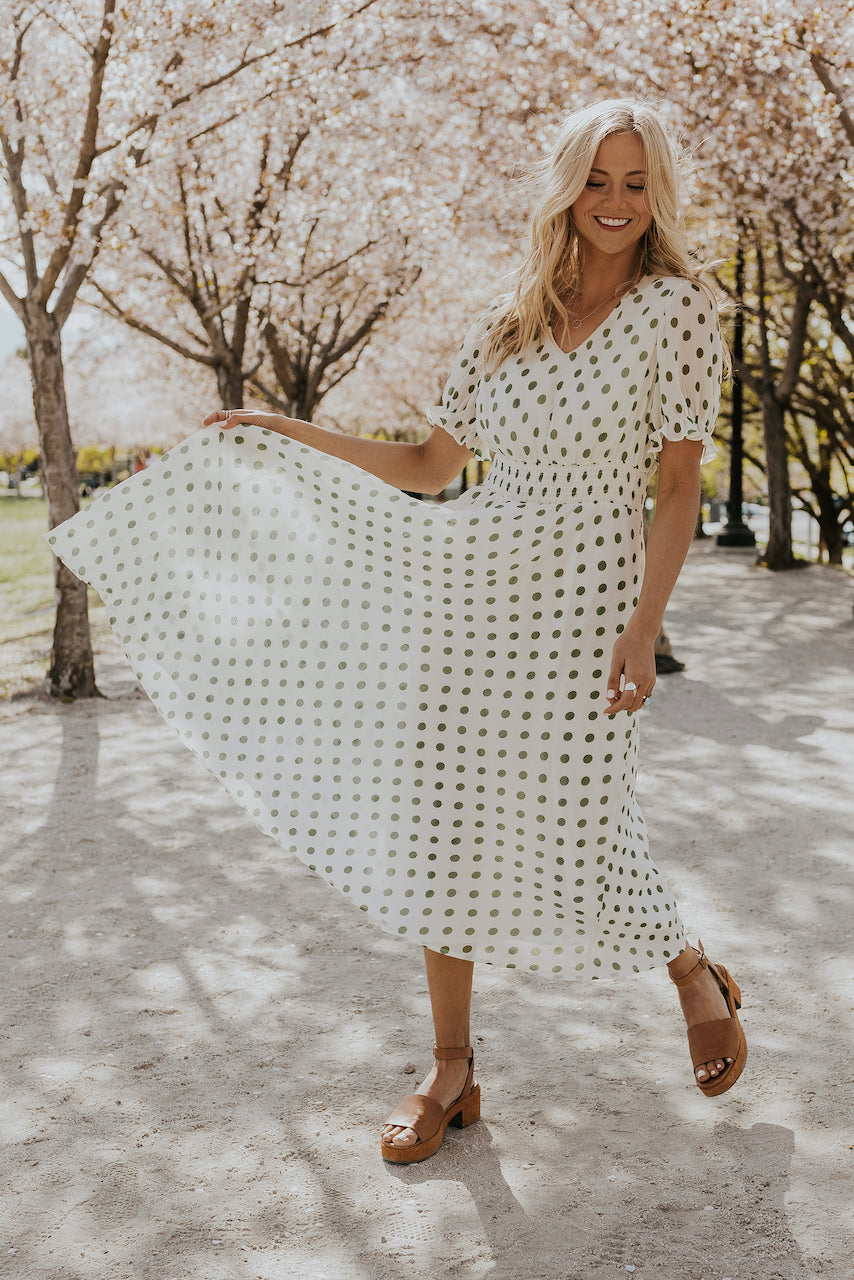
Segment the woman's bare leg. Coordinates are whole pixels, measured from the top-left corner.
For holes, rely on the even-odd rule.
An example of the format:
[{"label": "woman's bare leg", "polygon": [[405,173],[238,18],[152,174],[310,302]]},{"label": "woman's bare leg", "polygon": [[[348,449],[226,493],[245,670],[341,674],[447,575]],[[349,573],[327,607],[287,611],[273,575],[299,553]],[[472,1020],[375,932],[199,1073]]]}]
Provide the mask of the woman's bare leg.
[{"label": "woman's bare leg", "polygon": [[[473,971],[473,962],[448,956],[425,948],[424,955],[433,1019],[436,1045],[443,1048],[464,1047],[470,1044],[470,1013]],[[458,1098],[464,1086],[468,1068],[467,1060],[436,1061],[433,1069],[415,1092],[435,1098],[445,1109]],[[417,1141],[416,1135],[408,1129],[387,1125],[382,1130],[383,1139],[397,1146],[408,1146]]]}]

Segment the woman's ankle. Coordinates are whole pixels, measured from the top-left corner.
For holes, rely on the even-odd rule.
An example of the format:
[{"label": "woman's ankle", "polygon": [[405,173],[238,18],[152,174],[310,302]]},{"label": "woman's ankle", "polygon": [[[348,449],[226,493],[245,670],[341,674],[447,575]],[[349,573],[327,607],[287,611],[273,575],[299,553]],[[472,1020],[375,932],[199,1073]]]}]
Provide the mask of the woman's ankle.
[{"label": "woman's ankle", "polygon": [[687,976],[698,964],[701,952],[690,943],[686,943],[685,948],[676,956],[667,962],[668,973],[674,981]]}]

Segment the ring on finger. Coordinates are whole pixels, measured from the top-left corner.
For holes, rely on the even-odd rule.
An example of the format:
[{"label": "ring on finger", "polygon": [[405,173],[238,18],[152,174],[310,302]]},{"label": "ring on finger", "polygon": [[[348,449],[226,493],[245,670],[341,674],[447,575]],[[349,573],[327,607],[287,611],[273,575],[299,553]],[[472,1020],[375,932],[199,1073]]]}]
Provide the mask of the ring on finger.
[{"label": "ring on finger", "polygon": [[631,692],[635,694],[637,693],[637,685],[633,682],[628,682],[624,684],[623,691],[625,693]]}]

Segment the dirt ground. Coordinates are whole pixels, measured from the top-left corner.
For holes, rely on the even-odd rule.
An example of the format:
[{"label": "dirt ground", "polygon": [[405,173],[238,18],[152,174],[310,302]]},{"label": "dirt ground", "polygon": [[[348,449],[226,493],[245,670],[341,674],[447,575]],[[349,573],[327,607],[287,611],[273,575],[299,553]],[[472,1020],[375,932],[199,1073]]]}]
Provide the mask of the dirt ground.
[{"label": "dirt ground", "polygon": [[2,906],[5,949],[2,1129],[6,1145],[0,1274],[23,1280],[661,1280],[850,1280],[854,1255],[851,1058],[854,705],[852,579],[825,567],[774,577],[744,555],[696,546],[667,617],[685,673],[662,678],[644,720],[642,795],[657,857],[676,891],[687,925],[742,981],[751,1058],[736,1090],[710,1101],[694,1087],[674,991],[663,972],[589,987],[479,966],[474,1023],[484,1119],[465,1131],[451,1130],[436,1158],[412,1167],[386,1165],[378,1155],[378,1123],[429,1066],[431,1037],[419,951],[380,931],[251,825],[139,694],[115,650],[100,655],[105,701],[67,706],[26,699],[3,707]]}]

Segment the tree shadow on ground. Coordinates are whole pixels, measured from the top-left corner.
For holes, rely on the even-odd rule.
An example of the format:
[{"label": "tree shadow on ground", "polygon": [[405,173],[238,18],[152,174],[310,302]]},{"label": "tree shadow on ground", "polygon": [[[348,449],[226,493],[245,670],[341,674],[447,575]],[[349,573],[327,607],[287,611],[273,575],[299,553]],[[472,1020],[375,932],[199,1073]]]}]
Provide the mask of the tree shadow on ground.
[{"label": "tree shadow on ground", "polygon": [[[409,1275],[593,1280],[634,1264],[637,1276],[668,1274],[656,1261],[679,1259],[724,1276],[762,1256],[765,1276],[797,1280],[804,1267],[782,1201],[793,1140],[788,1127],[764,1121],[763,1090],[780,1087],[771,1055],[738,1105],[749,1117],[720,1123],[717,1110],[696,1114],[684,1041],[674,1010],[662,1017],[653,977],[588,993],[533,976],[485,969],[476,1000],[485,1093],[484,1122],[450,1136],[434,1160],[404,1169],[383,1164],[377,1151],[377,1123],[413,1080],[401,1070],[416,1045],[430,1045],[419,954],[379,932],[251,827],[143,703],[108,703],[88,708],[46,708],[16,768],[33,779],[28,838],[8,848],[6,869],[15,970],[13,1020],[23,1037],[9,1061],[5,1088],[19,1115],[13,1159],[13,1257],[28,1277],[201,1275],[340,1276],[350,1280]],[[770,1030],[753,1025],[759,1067]],[[832,1073],[828,1062],[810,1078],[817,1092]],[[55,777],[36,781],[48,755]],[[34,1039],[32,1011],[40,1007],[40,1040]],[[814,1068],[830,1043],[817,1037]],[[705,859],[696,874],[713,878],[715,867]],[[786,1001],[770,969],[771,997]]]},{"label": "tree shadow on ground", "polygon": [[[133,698],[72,708],[38,704],[14,719],[5,780],[18,801],[3,827],[7,1032],[4,1076],[9,1269],[27,1280],[279,1277],[289,1280],[434,1280],[601,1280],[625,1273],[638,1280],[847,1278],[852,1247],[848,1199],[850,1108],[840,1094],[839,1026],[847,1007],[852,805],[838,778],[851,720],[834,594],[799,574],[794,605],[784,608],[765,577],[712,565],[703,583],[688,582],[675,603],[673,629],[689,675],[661,681],[646,729],[644,795],[656,853],[689,920],[742,981],[751,1058],[738,1088],[712,1102],[695,1090],[674,993],[662,973],[582,988],[524,973],[478,968],[474,1013],[484,1121],[449,1136],[436,1158],[408,1169],[383,1164],[377,1146],[381,1119],[413,1084],[408,1058],[426,1071],[431,1041],[419,952],[380,931],[252,827],[144,701]],[[743,599],[731,586],[750,579]]]}]

